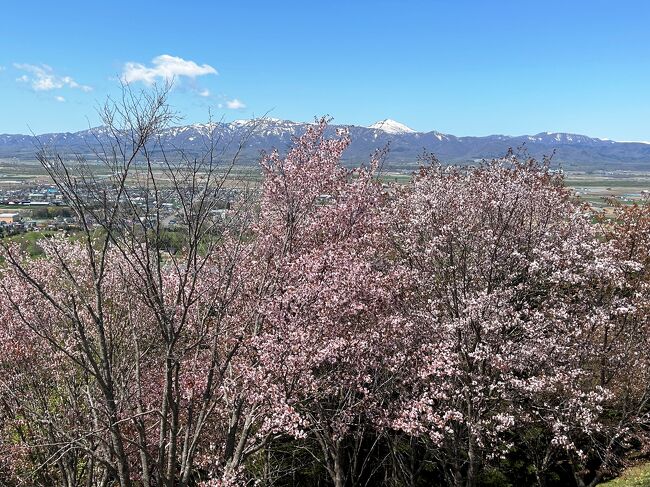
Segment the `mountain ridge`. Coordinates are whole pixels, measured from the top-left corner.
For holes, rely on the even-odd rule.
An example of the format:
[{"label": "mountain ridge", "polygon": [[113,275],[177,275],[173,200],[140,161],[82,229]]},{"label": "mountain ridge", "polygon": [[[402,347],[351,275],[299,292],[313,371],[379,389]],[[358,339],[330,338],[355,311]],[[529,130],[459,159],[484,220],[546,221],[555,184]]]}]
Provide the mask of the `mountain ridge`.
[{"label": "mountain ridge", "polygon": [[[532,135],[519,135],[457,136],[436,131],[418,132],[395,120],[386,119],[366,127],[351,125],[329,125],[326,134],[331,135],[340,128],[347,128],[352,142],[344,157],[346,161],[363,162],[376,150],[389,145],[388,165],[398,167],[417,165],[418,157],[424,152],[432,153],[444,163],[466,163],[503,156],[511,149],[516,150],[524,148],[528,155],[538,158],[553,155],[553,162],[577,168],[650,170],[650,144],[642,142],[620,142],[564,132],[543,132]],[[158,135],[166,148],[198,153],[205,144],[206,139],[212,133],[224,143],[238,146],[239,141],[248,136],[242,158],[249,163],[259,158],[260,152],[276,148],[282,152],[289,147],[293,138],[304,132],[309,123],[269,118],[258,119],[173,126],[162,130]],[[41,145],[68,154],[89,154],[107,134],[102,126],[76,132],[48,133],[35,136],[20,134],[0,134],[0,158],[33,159],[37,147]]]}]

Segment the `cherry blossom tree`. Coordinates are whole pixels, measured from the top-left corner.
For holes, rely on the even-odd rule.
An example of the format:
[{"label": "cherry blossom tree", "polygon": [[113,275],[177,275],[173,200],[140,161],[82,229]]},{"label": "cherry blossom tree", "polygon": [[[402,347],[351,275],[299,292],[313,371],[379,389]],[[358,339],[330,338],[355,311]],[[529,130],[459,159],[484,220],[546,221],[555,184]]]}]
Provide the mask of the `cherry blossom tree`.
[{"label": "cherry blossom tree", "polygon": [[586,357],[584,367],[592,372],[591,381],[609,392],[602,405],[602,426],[597,435],[587,435],[579,431],[575,441],[583,445],[584,455],[571,457],[574,474],[578,486],[594,486],[606,476],[617,474],[625,463],[625,454],[634,449],[647,451],[649,445],[650,353],[650,323],[648,319],[650,236],[650,206],[643,200],[628,206],[612,201],[613,213],[601,213],[597,219],[603,237],[607,243],[611,279],[603,277],[584,289],[584,299],[588,299],[595,309],[599,309],[602,317],[584,330]]},{"label": "cherry blossom tree", "polygon": [[[105,124],[98,137],[103,149],[94,156],[110,177],[99,180],[92,166],[81,157],[71,163],[44,148],[38,158],[77,215],[82,230],[73,238],[53,239],[44,243],[45,258],[32,260],[16,245],[3,245],[2,310],[5,325],[2,336],[3,426],[10,438],[25,436],[24,441],[7,445],[8,452],[19,454],[34,468],[20,475],[49,476],[54,484],[77,485],[84,479],[90,485],[185,485],[196,480],[201,457],[228,427],[218,420],[229,417],[227,387],[232,359],[243,338],[240,298],[245,273],[238,270],[247,250],[244,242],[252,209],[243,186],[226,222],[215,210],[229,206],[232,194],[224,185],[236,160],[227,160],[209,135],[202,155],[167,154],[156,137],[159,130],[174,119],[166,103],[166,90],[138,95],[125,88],[123,99],[106,105],[103,114]],[[165,240],[163,203],[174,202],[181,216],[179,249],[170,249]],[[9,464],[21,465],[12,455]],[[9,372],[20,364],[17,375]]]},{"label": "cherry blossom tree", "polygon": [[378,153],[368,166],[349,171],[340,164],[340,156],[350,141],[344,132],[332,139],[325,139],[326,122],[322,120],[307,130],[285,157],[274,151],[262,160],[263,181],[260,218],[255,228],[258,240],[259,263],[272,277],[263,302],[264,318],[259,334],[251,343],[256,355],[250,373],[250,389],[256,391],[255,401],[266,405],[268,412],[261,430],[303,438],[313,438],[320,447],[320,457],[333,483],[338,486],[353,484],[366,467],[356,448],[363,440],[390,389],[390,378],[385,375],[384,350],[399,348],[402,275],[386,257],[385,222],[385,190],[376,178],[383,153]]},{"label": "cherry blossom tree", "polygon": [[411,186],[406,186],[394,203],[394,241],[402,262],[410,268],[417,285],[417,297],[408,310],[419,345],[410,351],[413,370],[405,373],[400,394],[403,406],[392,425],[411,434],[429,436],[449,484],[474,486],[485,463],[509,449],[514,426],[552,420],[550,442],[570,450],[577,449],[566,430],[578,429],[587,433],[597,428],[597,408],[607,394],[599,388],[584,389],[585,372],[576,356],[585,341],[580,337],[584,329],[604,317],[582,298],[583,288],[610,271],[600,256],[601,244],[590,221],[590,212],[573,201],[560,176],[552,173],[546,165],[511,157],[472,168],[446,168],[435,164],[422,170]]}]

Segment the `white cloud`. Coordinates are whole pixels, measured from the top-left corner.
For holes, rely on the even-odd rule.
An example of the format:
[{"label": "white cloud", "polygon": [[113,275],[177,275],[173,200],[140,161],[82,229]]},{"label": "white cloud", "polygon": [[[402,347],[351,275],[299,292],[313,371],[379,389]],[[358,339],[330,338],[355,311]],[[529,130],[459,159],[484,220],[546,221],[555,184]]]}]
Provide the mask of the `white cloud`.
[{"label": "white cloud", "polygon": [[49,91],[66,87],[80,90],[86,92],[92,91],[92,87],[77,83],[71,76],[60,76],[56,74],[50,66],[44,64],[40,65],[36,65],[21,63],[14,63],[14,67],[19,70],[24,71],[28,73],[17,78],[17,81],[31,84],[32,89],[36,91]]},{"label": "white cloud", "polygon": [[65,98],[62,96],[55,96],[54,99],[59,102],[65,102]]},{"label": "white cloud", "polygon": [[242,102],[236,98],[235,99],[227,101],[226,100],[226,105],[228,109],[242,109],[246,108],[246,105]]},{"label": "white cloud", "polygon": [[198,95],[202,97],[209,97],[211,93],[210,92],[208,89],[205,89],[198,92]]},{"label": "white cloud", "polygon": [[207,64],[199,65],[193,61],[187,60],[177,57],[165,54],[153,58],[151,67],[143,64],[134,62],[127,62],[124,66],[122,76],[122,80],[128,83],[140,81],[146,84],[151,85],[158,79],[169,81],[175,78],[188,77],[193,79],[199,76],[214,74],[218,74],[217,70],[213,67]]}]

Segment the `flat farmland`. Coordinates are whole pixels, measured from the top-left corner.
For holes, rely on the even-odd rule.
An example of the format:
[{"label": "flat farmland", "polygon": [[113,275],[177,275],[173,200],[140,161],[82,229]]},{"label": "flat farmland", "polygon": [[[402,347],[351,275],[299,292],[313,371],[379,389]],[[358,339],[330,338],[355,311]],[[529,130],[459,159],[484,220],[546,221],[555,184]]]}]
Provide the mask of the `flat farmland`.
[{"label": "flat farmland", "polygon": [[[53,184],[51,179],[38,161],[23,161],[0,159],[0,192],[22,189],[35,186]],[[260,173],[256,166],[234,166],[229,172],[225,187],[232,188],[246,187],[259,183]],[[105,165],[89,162],[86,166],[86,171],[100,181],[112,177]],[[153,173],[158,183],[164,185],[171,186],[172,182],[168,172],[162,164],[155,164]],[[146,165],[136,165],[132,171],[129,180],[130,185],[137,185],[138,181],[146,178],[147,174]],[[221,165],[216,172],[223,175],[228,165]],[[70,165],[72,168],[75,163],[71,161]]]},{"label": "flat farmland", "polygon": [[[646,172],[614,171],[600,171],[592,173],[582,172],[566,172],[565,177],[566,184],[575,190],[579,198],[598,208],[610,207],[612,198],[625,205],[641,199],[650,189],[650,170]],[[38,161],[29,161],[6,159],[0,159],[0,192],[15,190],[35,186],[51,184],[51,180]],[[251,187],[260,183],[261,175],[257,166],[241,165],[230,170],[225,186],[231,188]],[[389,182],[406,183],[411,177],[409,173],[387,170],[383,175],[383,179]],[[99,180],[110,178],[105,166],[90,162],[87,166],[89,172]],[[154,169],[154,175],[164,185],[172,185],[169,176],[161,164]],[[146,177],[145,166],[138,166],[129,183],[137,184],[139,178]]]},{"label": "flat farmland", "polygon": [[611,206],[613,198],[621,204],[630,204],[636,201],[640,201],[650,190],[650,172],[639,172],[612,171],[602,174],[574,173],[567,173],[565,181],[568,186],[574,188],[579,198],[597,208],[605,209]]}]

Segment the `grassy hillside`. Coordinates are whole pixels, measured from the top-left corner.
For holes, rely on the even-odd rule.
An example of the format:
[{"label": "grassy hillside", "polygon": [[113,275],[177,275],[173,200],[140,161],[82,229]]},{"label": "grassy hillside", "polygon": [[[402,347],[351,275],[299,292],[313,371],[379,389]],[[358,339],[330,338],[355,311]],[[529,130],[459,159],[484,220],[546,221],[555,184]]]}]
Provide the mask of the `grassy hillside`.
[{"label": "grassy hillside", "polygon": [[650,463],[647,463],[627,469],[620,477],[599,485],[609,487],[650,487]]}]

